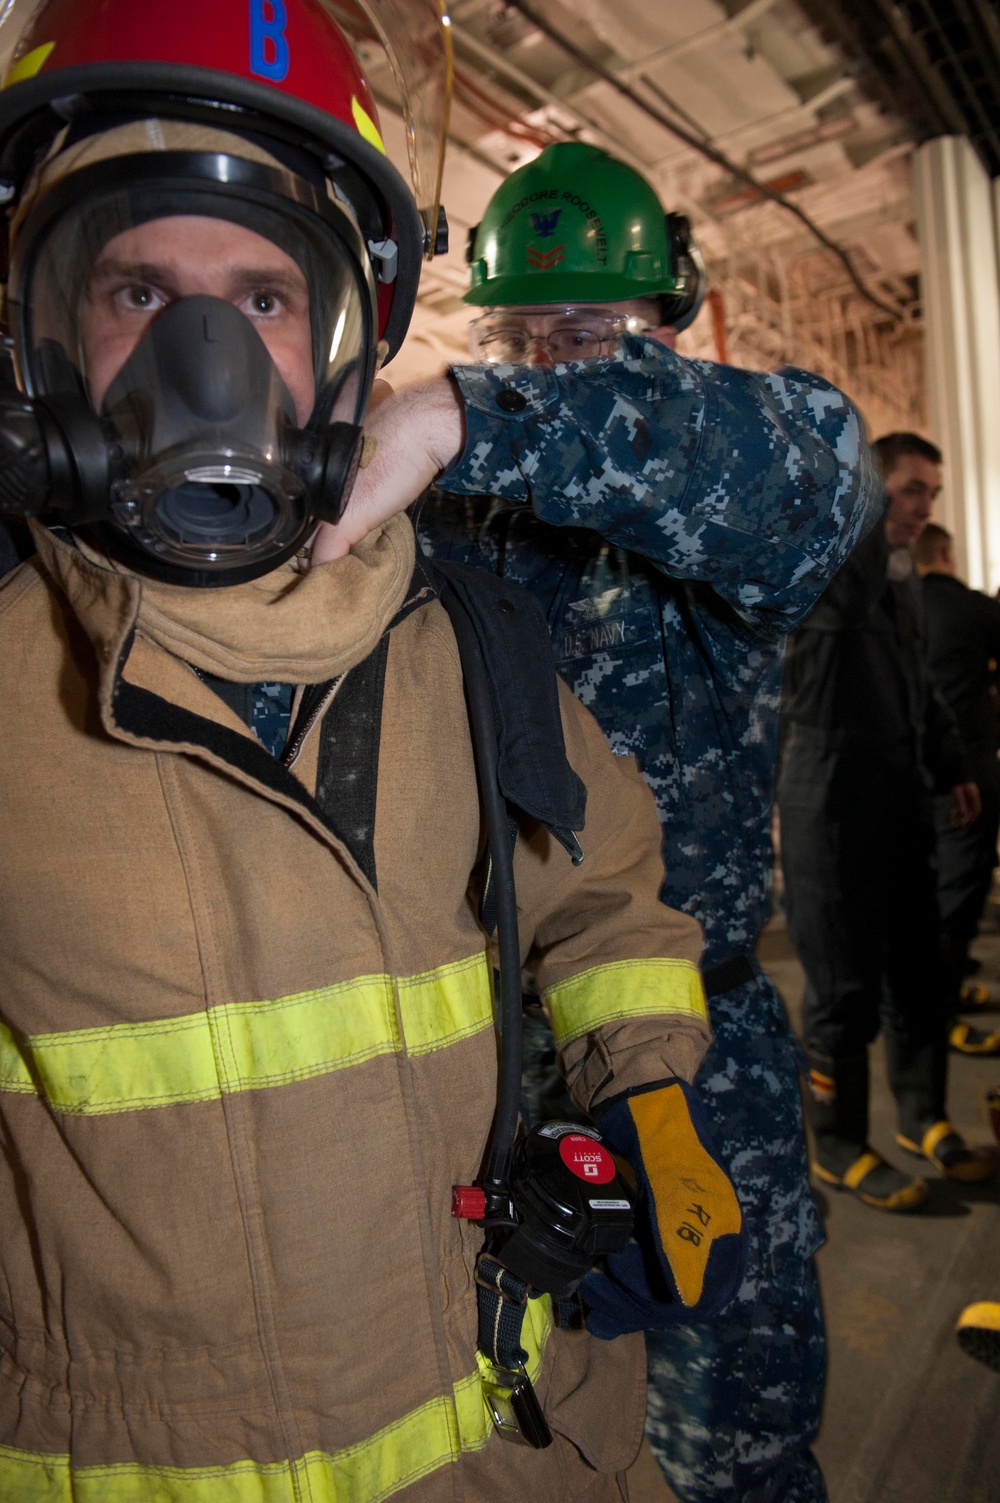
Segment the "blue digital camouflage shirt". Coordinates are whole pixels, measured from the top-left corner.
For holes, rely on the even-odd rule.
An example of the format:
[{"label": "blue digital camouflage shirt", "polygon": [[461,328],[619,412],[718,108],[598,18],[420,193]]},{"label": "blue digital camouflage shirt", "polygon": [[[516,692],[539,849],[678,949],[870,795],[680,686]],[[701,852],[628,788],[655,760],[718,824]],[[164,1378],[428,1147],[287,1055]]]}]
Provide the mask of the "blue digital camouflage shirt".
[{"label": "blue digital camouflage shirt", "polygon": [[752,949],[769,912],[771,814],[784,635],[800,621],[880,511],[861,420],[849,399],[820,378],[794,369],[771,375],[684,359],[648,338],[632,337],[614,359],[558,367],[468,366],[453,369],[466,406],[467,440],[461,455],[420,510],[418,532],[423,551],[500,571],[532,591],[547,614],[558,668],[574,692],[593,711],[617,753],[635,755],[655,795],[665,836],[665,901],[698,917],[706,932],[705,965]]}]

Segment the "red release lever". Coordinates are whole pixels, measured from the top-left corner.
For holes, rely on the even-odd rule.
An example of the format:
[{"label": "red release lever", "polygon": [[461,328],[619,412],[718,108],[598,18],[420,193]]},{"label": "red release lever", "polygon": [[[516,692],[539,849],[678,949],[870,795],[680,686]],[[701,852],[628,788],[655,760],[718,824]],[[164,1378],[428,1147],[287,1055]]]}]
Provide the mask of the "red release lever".
[{"label": "red release lever", "polygon": [[458,1218],[480,1220],[484,1219],[486,1214],[486,1198],[484,1189],[473,1186],[454,1186],[452,1192],[452,1216]]}]

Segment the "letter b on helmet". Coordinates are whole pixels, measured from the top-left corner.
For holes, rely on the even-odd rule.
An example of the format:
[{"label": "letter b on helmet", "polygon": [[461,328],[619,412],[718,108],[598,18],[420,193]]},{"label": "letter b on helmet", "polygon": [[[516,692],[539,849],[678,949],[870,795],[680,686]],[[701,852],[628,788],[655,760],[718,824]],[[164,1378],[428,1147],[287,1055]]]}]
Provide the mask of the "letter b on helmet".
[{"label": "letter b on helmet", "polygon": [[289,72],[289,49],[285,33],[287,14],[283,0],[249,0],[250,18],[250,66],[251,72],[274,83],[281,83]]}]

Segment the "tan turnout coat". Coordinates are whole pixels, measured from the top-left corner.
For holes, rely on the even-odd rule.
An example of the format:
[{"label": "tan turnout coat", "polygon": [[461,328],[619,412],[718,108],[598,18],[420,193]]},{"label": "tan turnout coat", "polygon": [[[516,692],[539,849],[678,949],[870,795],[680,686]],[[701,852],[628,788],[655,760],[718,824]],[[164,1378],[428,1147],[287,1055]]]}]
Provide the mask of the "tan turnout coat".
[{"label": "tan turnout coat", "polygon": [[[619,1498],[641,1435],[645,1379],[641,1336],[603,1344],[580,1332],[552,1330],[547,1300],[531,1300],[525,1328],[538,1390],[557,1439],[545,1453],[512,1446],[488,1426],[477,1375],[474,1264],[482,1233],[450,1216],[451,1186],[476,1178],[494,1107],[496,1058],[487,945],[468,889],[484,842],[457,653],[448,618],[433,597],[390,631],[378,760],[374,888],[313,804],[318,724],[304,740],[288,778],[268,780],[252,734],[199,677],[136,622],[143,586],[45,533],[40,554],[0,588],[0,839],[0,1499],[50,1503],[372,1503],[376,1500],[601,1500]],[[570,761],[590,790],[580,867],[543,831],[517,843],[522,946],[550,1008],[577,1097],[696,1070],[706,1042],[695,923],[658,903],[660,834],[651,797],[631,761],[612,758],[593,719],[565,692],[561,704]]]}]

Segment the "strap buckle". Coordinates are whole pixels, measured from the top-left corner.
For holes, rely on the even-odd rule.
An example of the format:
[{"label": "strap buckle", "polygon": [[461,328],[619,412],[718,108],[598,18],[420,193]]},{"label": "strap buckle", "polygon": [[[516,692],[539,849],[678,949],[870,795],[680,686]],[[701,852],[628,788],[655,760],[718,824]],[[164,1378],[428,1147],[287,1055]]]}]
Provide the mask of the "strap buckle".
[{"label": "strap buckle", "polygon": [[553,1437],[530,1379],[524,1367],[508,1369],[489,1362],[481,1375],[484,1400],[497,1432],[510,1441],[536,1449],[543,1449],[551,1444]]}]

